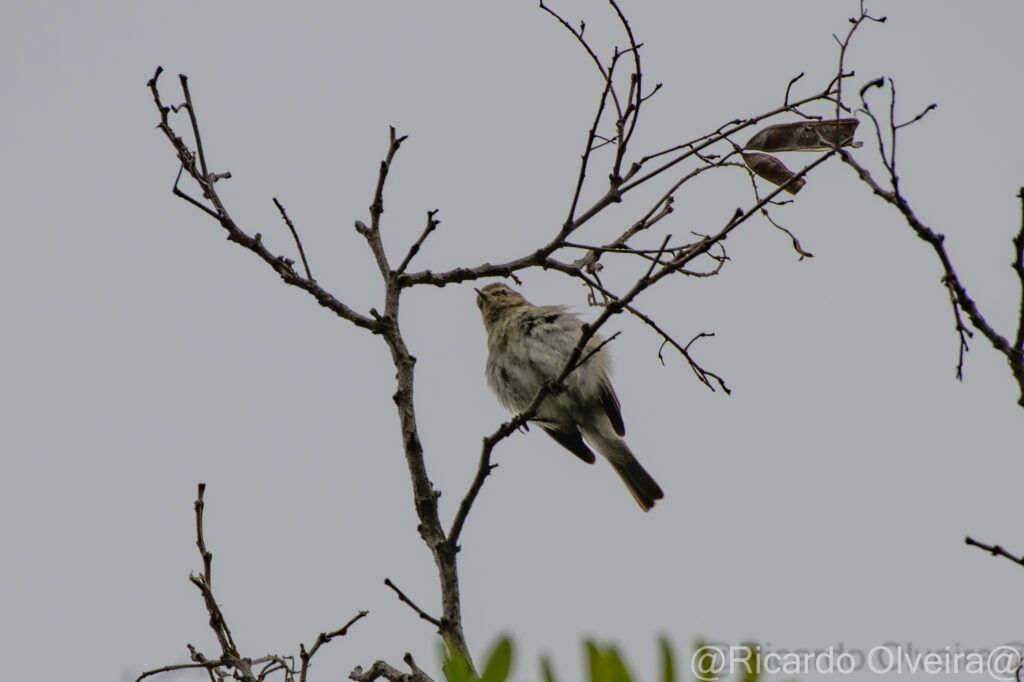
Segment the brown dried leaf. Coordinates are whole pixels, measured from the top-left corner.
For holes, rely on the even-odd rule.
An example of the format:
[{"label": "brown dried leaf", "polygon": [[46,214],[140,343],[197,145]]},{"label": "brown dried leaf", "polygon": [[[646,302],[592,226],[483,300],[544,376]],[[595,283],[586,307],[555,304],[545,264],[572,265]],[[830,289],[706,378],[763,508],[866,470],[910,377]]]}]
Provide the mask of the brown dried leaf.
[{"label": "brown dried leaf", "polygon": [[[742,156],[748,168],[758,176],[776,185],[781,186],[797,175],[773,156],[756,152],[743,152]],[[804,186],[805,182],[804,178],[798,178],[787,186],[784,190],[794,195]]]},{"label": "brown dried leaf", "polygon": [[832,149],[837,139],[840,147],[860,147],[862,143],[853,141],[854,133],[859,123],[856,118],[837,120],[807,121],[769,126],[757,132],[746,144],[745,149],[749,149],[770,152],[795,151],[819,151]]}]

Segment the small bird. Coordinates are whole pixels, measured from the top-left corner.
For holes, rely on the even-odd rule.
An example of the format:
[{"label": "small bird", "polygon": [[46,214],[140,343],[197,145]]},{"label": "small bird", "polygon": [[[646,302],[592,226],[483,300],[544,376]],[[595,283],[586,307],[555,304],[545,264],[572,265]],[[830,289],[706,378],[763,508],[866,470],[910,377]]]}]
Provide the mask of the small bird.
[{"label": "small bird", "polygon": [[[488,337],[487,382],[503,406],[516,413],[526,409],[544,383],[558,377],[579,340],[583,322],[562,306],[534,306],[515,291],[500,282],[475,290]],[[610,462],[642,509],[647,512],[663,494],[661,488],[640,464],[621,438],[625,432],[620,405],[609,379],[611,360],[597,335],[590,338],[581,356],[588,359],[565,378],[563,390],[547,395],[532,420],[556,441],[585,462],[594,464],[595,456],[587,443]]]}]

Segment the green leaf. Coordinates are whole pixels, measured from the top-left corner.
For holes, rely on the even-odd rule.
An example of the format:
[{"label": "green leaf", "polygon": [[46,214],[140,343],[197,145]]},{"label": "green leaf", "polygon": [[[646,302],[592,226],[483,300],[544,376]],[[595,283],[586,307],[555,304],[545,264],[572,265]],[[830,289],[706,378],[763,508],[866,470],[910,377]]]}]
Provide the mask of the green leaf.
[{"label": "green leaf", "polygon": [[698,680],[717,678],[722,671],[717,668],[715,664],[715,657],[714,653],[717,649],[712,647],[708,641],[702,638],[694,640],[693,647],[693,652],[689,663],[692,671]]},{"label": "green leaf", "polygon": [[541,670],[544,682],[555,682],[555,678],[552,665],[550,659],[546,656],[542,656],[540,664],[541,666]]},{"label": "green leaf", "polygon": [[590,672],[591,682],[631,682],[631,678],[616,650],[612,647],[600,647],[589,640],[586,644],[588,651],[588,658],[590,666]]},{"label": "green leaf", "polygon": [[742,671],[741,682],[757,682],[760,675],[761,663],[761,658],[759,646],[756,642],[744,642],[740,645],[746,648],[750,655],[750,659],[741,669]]},{"label": "green leaf", "polygon": [[625,666],[625,665],[617,651],[614,647],[607,647],[604,653],[605,662],[612,682],[631,682],[631,677]]},{"label": "green leaf", "polygon": [[511,660],[511,645],[509,639],[505,638],[498,643],[485,666],[483,674],[481,677],[481,682],[505,682],[510,672]]},{"label": "green leaf", "polygon": [[594,643],[588,640],[586,642],[591,682],[609,682],[605,674],[602,653]]},{"label": "green leaf", "polygon": [[662,636],[659,640],[659,644],[662,656],[662,682],[675,682],[673,657],[671,647],[667,637]]},{"label": "green leaf", "polygon": [[470,665],[459,653],[449,652],[442,645],[442,657],[443,661],[442,668],[447,682],[477,682]]}]

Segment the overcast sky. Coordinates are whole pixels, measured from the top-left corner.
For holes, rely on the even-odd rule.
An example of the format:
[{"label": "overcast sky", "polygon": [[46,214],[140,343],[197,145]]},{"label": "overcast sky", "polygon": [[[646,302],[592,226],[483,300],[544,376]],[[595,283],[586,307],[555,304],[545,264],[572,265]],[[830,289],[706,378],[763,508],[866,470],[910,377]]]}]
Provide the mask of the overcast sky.
[{"label": "overcast sky", "polygon": [[[371,615],[317,656],[313,680],[340,679],[381,657],[398,666],[405,650],[435,672],[437,637],[382,584],[388,576],[432,614],[440,610],[433,562],[419,538],[392,401],[394,369],[380,340],[338,319],[225,237],[219,226],[170,193],[177,167],[145,85],[159,64],[166,100],[178,102],[177,73],[189,74],[211,166],[234,177],[218,186],[235,219],[277,251],[293,253],[270,197],[289,207],[319,281],[362,313],[383,302],[375,265],[352,223],[365,218],[390,123],[407,135],[387,186],[383,236],[391,254],[402,254],[435,207],[443,223],[417,258],[417,268],[439,269],[518,257],[548,240],[563,220],[601,83],[572,38],[532,2],[223,3],[20,3],[6,8],[0,27],[3,102],[3,374],[0,419],[0,659],[9,680],[131,680],[144,670],[187,659],[186,642],[218,655],[201,599],[187,575],[198,568],[192,505],[197,481],[207,482],[207,540],[214,555],[214,587],[243,654],[291,653],[366,608]],[[641,679],[654,680],[657,635],[670,637],[682,661],[695,638],[762,641],[772,649],[861,648],[895,641],[925,649],[987,649],[1018,640],[1024,569],[963,546],[967,533],[1024,553],[1019,499],[1024,419],[1006,362],[976,334],[961,384],[954,379],[958,340],[937,259],[900,219],[836,160],[816,169],[795,202],[775,213],[816,257],[799,262],[785,235],[760,220],[747,223],[727,240],[731,261],[716,280],[676,279],[637,302],[681,339],[714,331],[694,348],[698,360],[725,378],[734,394],[707,391],[678,357],[657,358],[659,339],[625,316],[608,325],[629,445],[667,493],[654,510],[643,515],[604,461],[588,468],[537,430],[505,441],[461,540],[465,629],[473,651],[484,651],[504,632],[516,638],[517,679],[538,679],[538,654],[550,653],[564,680],[578,679],[584,636],[619,643]],[[965,285],[995,327],[1012,337],[1019,301],[1010,242],[1021,220],[1016,191],[1024,181],[1020,131],[1023,4],[903,2],[869,4],[889,22],[864,28],[848,55],[856,86],[882,75],[896,78],[901,119],[936,101],[940,107],[904,134],[899,158],[904,189],[922,220],[941,232]],[[803,71],[800,96],[822,89],[835,69],[835,33],[845,33],[856,2],[623,2],[644,51],[647,83],[665,83],[642,119],[635,151],[646,154],[780,105],[788,79]],[[416,403],[429,470],[447,521],[473,475],[481,439],[508,417],[484,384],[485,337],[470,284],[406,293],[402,321],[418,369]],[[658,235],[714,232],[751,194],[745,174],[727,170],[687,186]],[[522,292],[535,303],[565,303],[589,318],[584,288],[559,274],[528,271]],[[587,28],[602,55],[624,42],[603,4],[556,0],[554,6]],[[592,243],[616,235],[646,211],[646,203],[624,202],[587,227]],[[869,126],[861,124],[858,160],[877,169]],[[606,279],[622,291],[630,271]]]}]

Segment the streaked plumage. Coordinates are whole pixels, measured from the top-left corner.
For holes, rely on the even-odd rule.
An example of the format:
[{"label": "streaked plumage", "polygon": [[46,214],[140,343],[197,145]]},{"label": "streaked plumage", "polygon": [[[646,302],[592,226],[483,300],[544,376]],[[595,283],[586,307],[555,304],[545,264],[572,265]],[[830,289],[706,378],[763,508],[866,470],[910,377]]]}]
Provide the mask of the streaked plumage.
[{"label": "streaked plumage", "polygon": [[[534,306],[505,284],[495,283],[477,290],[477,300],[488,336],[487,382],[503,406],[514,412],[520,412],[528,406],[544,382],[558,376],[579,340],[582,322],[562,306]],[[610,356],[602,347],[565,380],[565,390],[545,398],[533,420],[561,445],[587,463],[596,461],[591,446],[612,464],[642,509],[649,510],[663,494],[659,486],[643,468],[621,438],[625,432],[619,402],[610,381]],[[601,339],[595,335],[588,342],[584,356],[601,345]]]}]

